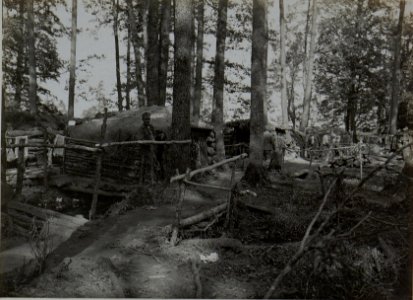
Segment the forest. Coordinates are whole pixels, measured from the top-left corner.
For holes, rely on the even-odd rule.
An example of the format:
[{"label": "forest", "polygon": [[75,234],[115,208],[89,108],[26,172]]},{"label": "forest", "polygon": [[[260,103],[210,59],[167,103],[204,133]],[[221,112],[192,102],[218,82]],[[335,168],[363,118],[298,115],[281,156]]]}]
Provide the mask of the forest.
[{"label": "forest", "polygon": [[163,298],[406,299],[412,298],[412,277],[413,125],[413,0],[20,0],[3,0],[2,37],[0,296],[9,297]]}]

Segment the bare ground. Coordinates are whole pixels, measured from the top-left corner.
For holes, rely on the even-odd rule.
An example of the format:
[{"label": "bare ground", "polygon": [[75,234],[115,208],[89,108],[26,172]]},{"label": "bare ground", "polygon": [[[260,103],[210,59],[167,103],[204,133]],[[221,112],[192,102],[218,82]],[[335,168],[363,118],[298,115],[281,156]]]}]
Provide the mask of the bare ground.
[{"label": "bare ground", "polygon": [[[318,177],[310,175],[305,179],[296,179],[290,176],[304,167],[302,162],[290,162],[285,165],[284,174],[271,173],[272,185],[254,189],[259,197],[243,196],[243,201],[264,207],[272,211],[274,215],[267,215],[239,208],[237,223],[233,231],[225,234],[219,222],[209,231],[195,235],[187,233],[182,234],[187,238],[174,247],[169,244],[165,226],[174,222],[175,208],[171,189],[164,192],[164,200],[157,199],[154,204],[136,208],[121,215],[115,215],[89,222],[80,228],[49,256],[46,272],[23,284],[17,284],[15,289],[7,292],[7,296],[34,297],[85,297],[116,298],[120,297],[153,298],[194,298],[200,295],[204,298],[259,298],[263,296],[274,279],[297,249],[300,241],[320,202],[320,186]],[[373,295],[376,299],[397,297],[404,294],[403,290],[408,244],[408,207],[401,201],[394,201],[394,194],[380,197],[380,193],[364,190],[348,210],[337,218],[332,225],[344,234],[370,211],[372,216],[361,224],[348,238],[336,240],[306,255],[297,265],[286,279],[277,295],[286,298],[307,298],[325,296],[329,298],[366,298],[370,291],[380,291]],[[191,189],[186,191],[183,218],[226,201],[226,192]],[[200,180],[210,184],[229,185],[230,171],[221,171]],[[207,256],[216,252],[218,260],[214,262],[201,262],[201,255]],[[241,241],[241,246],[216,242],[224,239]],[[381,177],[390,175],[385,172],[376,180],[385,180]],[[385,272],[395,276],[387,279]],[[242,173],[237,173],[237,180],[241,177]],[[326,211],[334,207],[332,202]],[[327,287],[325,281],[331,281]],[[402,291],[395,297],[396,291]]]}]

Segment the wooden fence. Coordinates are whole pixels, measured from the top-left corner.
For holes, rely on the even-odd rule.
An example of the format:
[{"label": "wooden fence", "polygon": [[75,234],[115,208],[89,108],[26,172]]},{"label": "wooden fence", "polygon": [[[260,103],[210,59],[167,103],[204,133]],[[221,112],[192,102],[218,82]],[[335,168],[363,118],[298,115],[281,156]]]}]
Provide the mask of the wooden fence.
[{"label": "wooden fence", "polygon": [[[126,184],[136,184],[143,183],[147,177],[152,183],[156,182],[155,171],[157,161],[154,153],[157,150],[152,147],[160,146],[164,147],[169,145],[178,144],[190,144],[192,140],[174,141],[133,141],[101,144],[97,144],[92,141],[76,139],[65,137],[65,145],[39,144],[29,144],[21,140],[19,144],[9,144],[5,148],[18,148],[18,155],[17,178],[15,196],[19,196],[22,192],[25,169],[25,157],[24,153],[26,148],[34,147],[44,149],[44,154],[47,158],[43,160],[44,164],[44,178],[45,188],[47,188],[47,174],[48,170],[47,149],[49,148],[58,149],[65,148],[62,166],[62,173],[76,176],[93,178],[94,184],[92,206],[89,216],[91,219],[95,214],[97,199],[100,189],[101,182],[108,181]],[[144,173],[149,170],[150,174]]]},{"label": "wooden fence", "polygon": [[[179,193],[176,208],[176,215],[174,224],[170,225],[169,228],[171,232],[171,236],[170,243],[175,246],[177,243],[179,233],[182,228],[196,223],[220,213],[226,213],[226,222],[225,226],[229,226],[231,209],[233,205],[233,194],[232,187],[235,175],[235,163],[240,160],[247,158],[248,154],[244,153],[243,154],[224,160],[209,166],[191,171],[187,170],[186,174],[179,174],[170,178],[170,183],[176,182],[179,183]],[[208,210],[195,215],[186,219],[182,219],[181,216],[183,202],[187,185],[189,185],[211,189],[221,190],[227,193],[227,199],[226,203],[221,204]],[[198,183],[190,180],[196,175],[210,171],[224,165],[230,164],[233,163],[230,185],[229,187],[216,186],[212,185]]]}]

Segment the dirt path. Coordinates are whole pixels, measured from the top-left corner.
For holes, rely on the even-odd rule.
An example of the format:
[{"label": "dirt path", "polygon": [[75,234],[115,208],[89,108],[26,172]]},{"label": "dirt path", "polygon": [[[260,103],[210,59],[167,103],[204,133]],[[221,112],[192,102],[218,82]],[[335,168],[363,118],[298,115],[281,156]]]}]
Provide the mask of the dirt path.
[{"label": "dirt path", "polygon": [[[81,227],[65,242],[60,245],[51,255],[48,261],[47,270],[44,274],[37,278],[27,287],[17,292],[17,296],[40,297],[103,297],[176,298],[196,297],[196,290],[193,272],[189,257],[170,249],[164,227],[174,222],[175,212],[175,206],[169,203],[155,207],[150,206],[137,208],[123,215],[113,216],[88,223]],[[208,207],[212,207],[225,200],[225,192],[188,189],[184,201],[183,217],[192,215]],[[230,181],[230,174],[221,172],[208,179],[207,183],[228,186]],[[237,171],[236,180],[240,179],[241,173]]]}]

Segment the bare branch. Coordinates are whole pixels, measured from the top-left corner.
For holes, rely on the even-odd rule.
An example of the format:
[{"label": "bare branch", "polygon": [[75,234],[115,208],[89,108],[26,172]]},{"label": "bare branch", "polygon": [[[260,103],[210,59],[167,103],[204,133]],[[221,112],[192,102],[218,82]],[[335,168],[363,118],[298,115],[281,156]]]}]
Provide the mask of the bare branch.
[{"label": "bare branch", "polygon": [[300,245],[300,250],[302,251],[307,241],[311,231],[315,223],[318,219],[327,201],[329,195],[332,189],[336,183],[337,181],[337,179],[335,179],[331,185],[329,187],[326,193],[323,198],[323,200],[316,214],[307,228],[307,229],[303,238]]},{"label": "bare branch", "polygon": [[347,232],[339,235],[336,237],[343,237],[350,236],[355,229],[356,229],[369,218],[372,212],[370,211],[367,215],[363,217],[360,221]]}]

